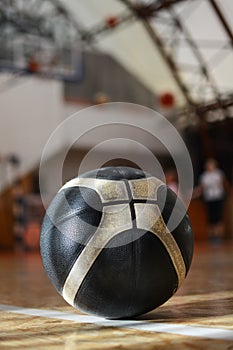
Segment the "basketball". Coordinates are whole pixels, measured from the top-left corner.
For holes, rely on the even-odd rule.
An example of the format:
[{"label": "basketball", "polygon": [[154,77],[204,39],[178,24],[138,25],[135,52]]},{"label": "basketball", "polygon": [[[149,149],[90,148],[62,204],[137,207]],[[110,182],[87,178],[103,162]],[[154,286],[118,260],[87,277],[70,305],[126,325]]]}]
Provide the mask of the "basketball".
[{"label": "basketball", "polygon": [[[69,304],[84,312],[103,317],[113,319],[131,318],[148,312],[163,304],[178,290],[188,273],[193,255],[193,235],[189,218],[185,211],[182,203],[174,192],[160,180],[141,170],[127,167],[107,167],[88,172],[67,182],[58,192],[46,212],[41,231],[40,243],[42,260],[45,271],[55,288]],[[174,209],[177,214],[183,210],[184,214],[179,223],[173,230],[169,230],[169,219]]]}]

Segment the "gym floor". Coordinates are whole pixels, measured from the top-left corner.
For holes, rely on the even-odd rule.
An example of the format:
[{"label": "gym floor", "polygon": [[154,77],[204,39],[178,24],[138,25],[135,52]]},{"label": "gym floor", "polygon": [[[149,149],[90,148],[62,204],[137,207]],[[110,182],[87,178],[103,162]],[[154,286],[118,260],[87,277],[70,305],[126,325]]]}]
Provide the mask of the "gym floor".
[{"label": "gym floor", "polygon": [[44,273],[39,253],[0,254],[0,272],[1,282],[0,287],[1,303],[0,308],[1,320],[0,349],[70,349],[86,350],[91,349],[179,349],[224,349],[229,350],[233,348],[233,242],[226,242],[225,244],[213,246],[202,243],[196,244],[192,266],[187,278],[176,295],[161,307],[135,320],[113,321],[82,314],[65,303],[61,296],[57,294]]}]

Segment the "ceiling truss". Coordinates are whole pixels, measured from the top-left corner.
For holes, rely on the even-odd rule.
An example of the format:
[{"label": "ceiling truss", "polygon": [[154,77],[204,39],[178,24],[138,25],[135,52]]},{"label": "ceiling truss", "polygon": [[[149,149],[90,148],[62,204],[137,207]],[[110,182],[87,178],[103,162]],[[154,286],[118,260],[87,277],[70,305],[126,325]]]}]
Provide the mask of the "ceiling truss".
[{"label": "ceiling truss", "polygon": [[[219,47],[222,43],[204,40],[198,42],[195,40],[176,10],[176,5],[185,1],[190,4],[195,0],[156,0],[149,2],[126,0],[118,0],[126,6],[126,11],[114,19],[104,21],[87,30],[80,26],[67,9],[57,0],[2,0],[2,5],[0,11],[0,41],[10,42],[11,38],[24,37],[27,41],[29,36],[40,38],[55,46],[61,42],[61,37],[63,42],[91,47],[96,41],[101,40],[101,35],[106,35],[122,25],[126,26],[135,21],[140,21],[156,47],[167,64],[175,81],[186,101],[186,107],[176,114],[181,116],[184,111],[190,110],[188,115],[195,113],[200,117],[205,117],[208,121],[207,113],[209,109],[213,113],[220,110],[225,117],[231,116],[230,108],[233,104],[233,93],[224,94],[220,91],[210,70],[208,63],[203,56],[201,48],[206,47]],[[228,40],[219,48],[219,57],[233,51],[233,34],[229,25],[217,3],[216,0],[208,0],[224,30]],[[195,61],[193,64],[178,61],[177,55],[179,48],[184,46],[191,51]],[[158,29],[161,22],[167,26],[168,30],[163,32]],[[193,76],[193,86],[184,78],[188,74]],[[165,10],[167,16],[163,16]]]}]

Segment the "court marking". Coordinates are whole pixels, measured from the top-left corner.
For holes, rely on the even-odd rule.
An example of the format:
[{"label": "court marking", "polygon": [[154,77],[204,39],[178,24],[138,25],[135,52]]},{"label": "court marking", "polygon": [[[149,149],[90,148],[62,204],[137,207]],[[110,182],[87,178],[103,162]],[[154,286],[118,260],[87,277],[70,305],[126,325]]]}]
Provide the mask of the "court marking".
[{"label": "court marking", "polygon": [[69,312],[65,312],[54,310],[49,310],[30,308],[1,304],[0,305],[0,311],[23,315],[41,317],[64,320],[86,324],[95,324],[106,327],[127,328],[127,329],[138,330],[147,332],[164,333],[186,336],[204,338],[213,339],[217,339],[233,341],[233,331],[228,329],[219,328],[211,327],[185,325],[172,323],[160,323],[135,320],[124,320],[120,321],[116,320],[109,320],[93,316],[85,315],[80,315],[75,313]]}]

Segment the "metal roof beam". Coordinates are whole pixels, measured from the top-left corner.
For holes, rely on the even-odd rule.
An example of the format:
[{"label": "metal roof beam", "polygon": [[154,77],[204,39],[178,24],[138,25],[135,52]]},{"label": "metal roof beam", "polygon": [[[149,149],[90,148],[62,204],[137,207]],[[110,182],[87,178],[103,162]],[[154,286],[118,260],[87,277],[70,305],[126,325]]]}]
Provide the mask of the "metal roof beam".
[{"label": "metal roof beam", "polygon": [[151,26],[147,20],[143,19],[142,22],[145,28],[153,42],[155,43],[159,50],[166,63],[167,63],[170,69],[172,75],[183,94],[185,98],[189,105],[195,105],[194,101],[190,95],[189,90],[183,82],[179,74],[179,70],[176,64],[171,55],[168,54],[162,40]]},{"label": "metal roof beam", "polygon": [[[133,5],[129,0],[121,0],[134,14],[140,18],[143,25],[156,47],[159,49],[160,53],[167,64],[173,77],[182,93],[185,98],[186,102],[191,106],[196,105],[190,94],[189,90],[181,78],[179,74],[179,70],[175,62],[172,57],[167,51],[163,42],[163,41],[155,30],[148,21],[148,16],[144,16],[144,12],[138,12],[138,7]],[[166,0],[162,2],[160,1],[156,1],[149,6],[153,8],[152,15],[157,11],[167,8],[175,4],[185,0]],[[148,6],[142,5],[141,7],[147,8]]]},{"label": "metal roof beam", "polygon": [[226,32],[230,40],[231,44],[232,48],[233,46],[233,34],[229,25],[221,10],[216,1],[217,0],[209,0],[209,1],[213,8],[220,21]]},{"label": "metal roof beam", "polygon": [[147,5],[143,4],[134,4],[129,0],[119,0],[123,3],[129,8],[134,11],[134,12],[138,17],[143,18],[148,18],[153,16],[159,11],[167,9],[176,4],[183,2],[188,0],[156,0],[150,4]]},{"label": "metal roof beam", "polygon": [[189,108],[184,108],[178,109],[174,112],[173,116],[173,120],[182,115],[186,115],[194,113],[200,117],[201,120],[204,117],[207,112],[212,111],[221,110],[225,110],[228,108],[233,106],[233,94],[230,94],[230,95],[217,101],[215,100],[208,103],[198,104],[196,106]]},{"label": "metal roof beam", "polygon": [[211,86],[212,90],[215,95],[216,99],[220,99],[220,94],[217,86],[213,78],[210,74],[206,63],[197,44],[196,43],[193,39],[191,35],[186,27],[182,22],[179,17],[173,9],[170,9],[169,11],[173,19],[175,24],[180,31],[184,35],[185,39],[193,53],[199,65],[200,70],[202,74]]}]

